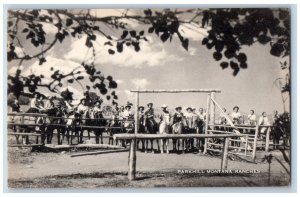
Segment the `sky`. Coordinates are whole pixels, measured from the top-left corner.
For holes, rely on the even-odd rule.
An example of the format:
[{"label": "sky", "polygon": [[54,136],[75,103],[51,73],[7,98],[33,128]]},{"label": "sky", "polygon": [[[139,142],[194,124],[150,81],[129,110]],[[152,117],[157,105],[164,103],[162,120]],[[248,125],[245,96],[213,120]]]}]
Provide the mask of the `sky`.
[{"label": "sky", "polygon": [[[272,113],[273,110],[283,111],[283,106],[279,89],[274,84],[275,80],[285,74],[281,71],[279,61],[283,59],[276,58],[270,55],[270,46],[256,44],[250,47],[243,47],[241,50],[247,54],[248,68],[241,70],[235,78],[230,68],[224,70],[219,66],[220,62],[216,62],[212,56],[212,51],[201,45],[201,40],[207,33],[207,28],[201,28],[196,24],[185,24],[179,28],[184,37],[189,38],[190,43],[188,51],[184,50],[180,43],[178,38],[173,38],[172,42],[162,43],[156,35],[145,33],[149,42],[141,42],[141,52],[136,52],[131,48],[125,48],[123,52],[113,55],[109,55],[107,51],[108,47],[103,45],[107,40],[100,35],[97,35],[97,39],[94,44],[96,51],[96,55],[95,64],[106,76],[111,75],[118,83],[117,94],[119,98],[119,104],[125,104],[127,101],[134,102],[135,95],[130,92],[131,89],[201,89],[203,88],[220,89],[221,93],[216,93],[216,100],[222,106],[231,111],[234,105],[238,105],[241,111],[247,113],[252,109],[259,113],[263,112]],[[30,61],[26,62],[21,66],[23,75],[28,75],[32,73],[46,75],[46,80],[51,76],[50,68],[59,69],[65,73],[79,66],[83,60],[87,62],[91,61],[91,51],[85,47],[85,36],[78,38],[68,38],[61,44],[57,44],[46,56],[47,61],[43,66],[39,66],[37,61]],[[189,106],[198,108],[206,106],[206,94],[201,94],[197,93],[189,94],[140,94],[140,105],[146,105],[147,102],[153,102],[155,107],[165,104],[172,108],[179,106],[185,107]],[[60,91],[69,88],[74,92],[75,99],[79,99],[83,97],[83,89],[77,84],[68,84],[66,81]],[[92,10],[91,13],[99,16],[114,15],[118,15],[122,14],[124,10]],[[135,21],[126,19],[124,22],[128,23],[128,27],[137,30],[145,30],[147,33],[148,26],[140,24]],[[50,38],[55,33],[55,29],[48,25],[44,24],[44,28]],[[17,62],[8,63],[8,73],[13,73],[16,69]],[[102,28],[114,35],[121,34],[118,30],[103,26]],[[141,13],[141,10],[128,10],[127,15]],[[25,44],[23,47],[32,52],[36,52],[30,46]],[[25,41],[25,37],[20,35],[21,41]],[[40,91],[50,94],[41,88]],[[20,54],[21,49],[17,48]]]}]

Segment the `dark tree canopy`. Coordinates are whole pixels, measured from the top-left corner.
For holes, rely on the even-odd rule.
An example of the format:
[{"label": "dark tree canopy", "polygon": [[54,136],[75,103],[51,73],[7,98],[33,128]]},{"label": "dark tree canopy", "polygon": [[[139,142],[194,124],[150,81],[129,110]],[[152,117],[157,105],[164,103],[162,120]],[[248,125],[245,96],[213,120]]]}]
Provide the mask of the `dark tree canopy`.
[{"label": "dark tree canopy", "polygon": [[[158,9],[145,9],[143,14],[133,16],[125,13],[120,16],[112,16],[98,17],[91,14],[89,10],[82,11],[74,10],[9,10],[8,17],[8,24],[7,61],[20,65],[25,61],[38,59],[40,67],[47,63],[46,53],[56,45],[62,43],[69,37],[77,38],[86,35],[85,47],[90,48],[95,56],[94,42],[99,34],[108,40],[103,44],[111,47],[107,51],[112,57],[123,52],[128,47],[132,47],[137,53],[141,50],[140,43],[148,41],[146,33],[158,36],[162,42],[171,41],[175,35],[185,50],[189,50],[189,40],[180,33],[179,26],[185,23],[198,23],[200,28],[208,28],[208,34],[201,43],[214,52],[212,58],[219,62],[222,69],[231,68],[235,77],[240,70],[248,67],[246,54],[242,52],[243,46],[252,46],[255,42],[263,45],[271,44],[270,54],[277,57],[290,56],[290,14],[288,9],[236,9],[226,8],[224,9]],[[29,92],[36,92],[39,87],[43,87],[54,93],[58,93],[69,99],[73,99],[72,94],[68,89],[60,93],[57,89],[62,86],[65,79],[69,83],[81,83],[86,77],[93,86],[84,86],[87,92],[94,88],[102,97],[115,103],[118,98],[114,90],[119,86],[112,76],[104,76],[94,62],[87,63],[83,60],[82,64],[69,73],[62,73],[58,70],[51,68],[50,72],[52,73],[50,82],[44,82],[44,75],[37,76],[33,74],[28,76],[23,76],[19,68],[14,75],[9,75],[8,93],[12,93],[18,98],[27,88]],[[18,55],[15,51],[16,47],[24,48],[20,39],[21,35],[26,36],[26,40],[32,47],[34,52],[23,50],[23,55]],[[148,28],[144,30],[136,30],[131,28],[120,19],[133,19]],[[43,22],[56,27],[56,32],[52,38],[44,29]],[[118,37],[112,36],[108,30],[102,26],[108,26],[112,29],[116,29],[119,33]],[[283,91],[289,91],[290,79],[283,86]],[[289,69],[290,65],[283,61],[281,69]],[[88,76],[84,76],[78,68],[83,68]]]}]

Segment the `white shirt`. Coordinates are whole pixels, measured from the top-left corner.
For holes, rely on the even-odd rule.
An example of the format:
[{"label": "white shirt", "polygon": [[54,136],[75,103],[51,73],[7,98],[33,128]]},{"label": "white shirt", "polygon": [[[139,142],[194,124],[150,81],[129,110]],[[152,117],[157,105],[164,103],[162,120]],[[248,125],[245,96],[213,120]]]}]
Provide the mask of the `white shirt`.
[{"label": "white shirt", "polygon": [[30,102],[30,108],[40,108],[38,106],[38,102],[36,98],[33,98]]},{"label": "white shirt", "polygon": [[262,115],[259,119],[259,125],[270,125],[270,123],[268,119],[268,117],[263,117]]},{"label": "white shirt", "polygon": [[256,115],[255,114],[252,114],[248,115],[248,123],[251,125],[255,125],[256,121]]}]

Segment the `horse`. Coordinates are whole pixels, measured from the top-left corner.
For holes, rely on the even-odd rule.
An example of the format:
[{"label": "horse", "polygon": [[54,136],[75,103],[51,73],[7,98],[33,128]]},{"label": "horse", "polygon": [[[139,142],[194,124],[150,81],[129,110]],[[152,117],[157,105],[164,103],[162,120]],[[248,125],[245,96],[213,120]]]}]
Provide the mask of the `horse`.
[{"label": "horse", "polygon": [[56,108],[52,108],[45,111],[46,115],[45,121],[46,125],[47,125],[45,129],[46,141],[47,144],[51,144],[52,142],[53,134],[54,130],[58,128],[56,125],[52,125],[55,124],[57,124],[57,116],[58,110]]},{"label": "horse", "polygon": [[92,129],[95,135],[96,144],[99,144],[99,139],[100,141],[100,143],[103,144],[103,135],[102,135],[105,130],[104,126],[108,123],[107,122],[102,113],[103,112],[96,112],[92,110],[91,112],[90,110],[91,125],[94,126],[98,126],[102,128],[94,128]]},{"label": "horse", "polygon": [[[171,120],[170,114],[167,113],[162,115],[164,117],[161,117],[162,121],[160,122],[159,129],[159,134],[169,134],[170,130],[170,118]],[[168,143],[169,145],[169,140],[167,139],[162,139],[160,140],[161,144],[160,148],[161,150],[162,155],[164,152],[164,146],[166,146],[166,153],[169,154]]]},{"label": "horse", "polygon": [[[145,127],[145,133],[150,134],[156,134],[158,130],[158,125],[154,119],[155,118],[146,118],[144,123]],[[154,153],[153,144],[153,139],[150,139],[151,147],[151,152]],[[149,140],[146,140],[146,151],[148,148],[148,144]],[[158,138],[157,140],[158,150],[160,149],[159,146]]]},{"label": "horse", "polygon": [[58,109],[56,115],[57,118],[55,118],[54,123],[57,124],[56,129],[57,133],[57,137],[58,145],[61,145],[63,142],[64,138],[66,134],[67,129],[65,125],[66,125],[67,120],[65,118],[66,115],[64,111],[60,109]]},{"label": "horse", "polygon": [[[113,115],[111,120],[110,120],[108,124],[109,128],[108,130],[110,138],[109,137],[109,141],[108,143],[112,145],[114,144],[113,135],[119,133],[123,133],[124,131],[125,130],[121,127],[123,127],[123,123],[122,120],[118,120],[118,117],[114,115]],[[117,140],[115,141],[116,145],[117,145],[121,142]],[[124,146],[124,142],[123,139],[121,144]],[[120,128],[115,128],[118,127]]]},{"label": "horse", "polygon": [[67,135],[66,133],[68,144],[72,144],[73,140],[74,133],[76,137],[77,136],[78,145],[80,143],[80,139],[79,132],[81,129],[82,128],[78,128],[82,125],[82,121],[80,117],[81,115],[78,113],[74,111],[68,113],[67,118],[68,119],[66,123],[67,129]]},{"label": "horse", "polygon": [[[183,116],[182,120],[173,124],[172,123],[172,133],[175,134],[183,134],[185,133],[185,129],[187,125],[186,119]],[[185,148],[185,141],[187,140],[181,139],[173,139],[173,150],[178,151],[179,151],[180,145],[181,143],[182,147],[182,151],[184,152]],[[173,123],[174,121],[174,117],[172,117],[171,122]]]}]

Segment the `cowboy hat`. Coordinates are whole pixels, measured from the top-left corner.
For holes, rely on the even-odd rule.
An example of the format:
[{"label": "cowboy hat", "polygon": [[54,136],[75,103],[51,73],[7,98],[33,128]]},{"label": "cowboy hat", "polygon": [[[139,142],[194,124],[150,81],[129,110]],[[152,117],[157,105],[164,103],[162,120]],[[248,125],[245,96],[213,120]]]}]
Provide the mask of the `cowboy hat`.
[{"label": "cowboy hat", "polygon": [[139,106],[138,109],[141,109],[141,107],[144,111],[144,106]]},{"label": "cowboy hat", "polygon": [[176,110],[180,109],[181,111],[182,107],[180,106],[176,107],[175,110]]},{"label": "cowboy hat", "polygon": [[239,111],[239,107],[238,106],[234,106],[233,109],[233,111],[236,107]]},{"label": "cowboy hat", "polygon": [[131,108],[131,105],[127,105],[126,104],[125,109],[130,108]]},{"label": "cowboy hat", "polygon": [[193,109],[191,107],[187,107],[186,110],[187,112],[190,108],[191,111]]},{"label": "cowboy hat", "polygon": [[154,103],[151,102],[147,103],[147,106],[151,105],[152,106],[154,105],[152,104]]},{"label": "cowboy hat", "polygon": [[167,108],[168,106],[164,104],[160,107],[163,108]]}]

